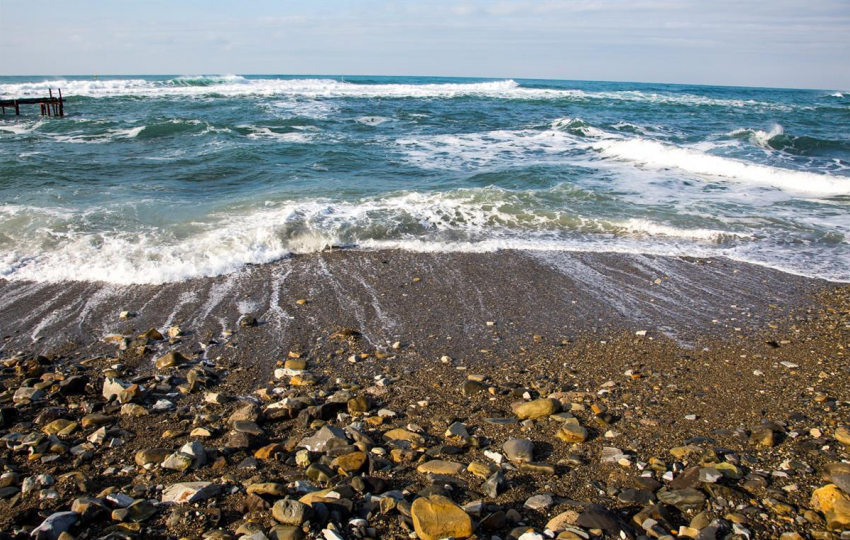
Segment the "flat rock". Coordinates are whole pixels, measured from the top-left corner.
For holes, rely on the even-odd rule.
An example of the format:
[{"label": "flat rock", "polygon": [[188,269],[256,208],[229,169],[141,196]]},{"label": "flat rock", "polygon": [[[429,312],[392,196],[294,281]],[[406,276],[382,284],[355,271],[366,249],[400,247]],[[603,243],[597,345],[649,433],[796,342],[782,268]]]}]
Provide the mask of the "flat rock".
[{"label": "flat rock", "polygon": [[218,494],[220,490],[219,486],[215,485],[210,482],[186,482],[169,485],[162,493],[162,502],[170,502],[179,504],[196,502],[210,498]]},{"label": "flat rock", "polygon": [[661,502],[675,507],[682,511],[696,511],[701,509],[705,503],[706,498],[705,494],[698,490],[693,488],[687,488],[679,490],[673,490],[661,491],[656,495]]},{"label": "flat rock", "polygon": [[334,439],[340,440],[344,443],[347,442],[345,432],[340,428],[333,426],[323,426],[317,433],[310,437],[302,439],[298,446],[314,452],[324,452],[329,442]]},{"label": "flat rock", "polygon": [[590,529],[600,529],[608,533],[613,537],[622,537],[621,534],[626,538],[635,539],[634,529],[622,518],[617,514],[608,509],[603,506],[596,504],[591,504],[578,516],[576,523],[582,527]]},{"label": "flat rock", "polygon": [[423,497],[417,498],[411,506],[411,514],[416,534],[420,540],[440,540],[446,538],[453,538],[460,539],[470,537],[474,532],[471,518],[466,512],[445,496],[439,495],[432,495],[427,498]]},{"label": "flat rock", "polygon": [[464,466],[462,464],[454,462],[441,460],[432,460],[422,464],[417,467],[417,472],[424,474],[432,473],[433,474],[458,475],[464,470]]}]

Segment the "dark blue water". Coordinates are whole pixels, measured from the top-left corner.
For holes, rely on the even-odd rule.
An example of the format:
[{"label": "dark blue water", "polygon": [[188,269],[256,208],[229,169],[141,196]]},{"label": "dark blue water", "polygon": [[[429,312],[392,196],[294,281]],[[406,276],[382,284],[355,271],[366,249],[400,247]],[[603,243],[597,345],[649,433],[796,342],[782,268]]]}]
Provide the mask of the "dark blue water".
[{"label": "dark blue water", "polygon": [[60,86],[67,100],[65,119],[40,118],[36,107],[25,107],[20,118],[8,112],[0,121],[0,274],[10,279],[58,280],[102,280],[124,283],[172,281],[236,271],[241,267],[332,245],[419,250],[493,250],[506,248],[613,251],[726,256],[813,276],[850,281],[850,95],[842,92],[562,81],[360,77],[352,78],[258,76],[73,78],[0,77],[0,97],[42,96]]}]

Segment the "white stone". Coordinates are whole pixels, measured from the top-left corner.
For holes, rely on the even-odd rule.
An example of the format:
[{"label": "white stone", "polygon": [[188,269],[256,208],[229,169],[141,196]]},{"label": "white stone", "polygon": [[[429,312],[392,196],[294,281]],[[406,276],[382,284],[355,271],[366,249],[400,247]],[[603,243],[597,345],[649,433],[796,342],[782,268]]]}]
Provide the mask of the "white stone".
[{"label": "white stone", "polygon": [[218,486],[209,482],[186,482],[169,485],[162,493],[162,502],[169,502],[178,504],[195,502],[207,499],[219,493],[220,489]]}]

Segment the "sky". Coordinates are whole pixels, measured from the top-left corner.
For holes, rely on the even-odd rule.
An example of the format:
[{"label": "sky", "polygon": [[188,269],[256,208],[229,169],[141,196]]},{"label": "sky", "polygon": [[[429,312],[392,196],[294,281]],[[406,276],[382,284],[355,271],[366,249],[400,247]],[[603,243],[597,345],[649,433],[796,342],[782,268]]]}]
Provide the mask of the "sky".
[{"label": "sky", "polygon": [[141,1],[127,0],[0,0],[0,75],[237,74],[411,75],[656,82],[850,90],[850,0],[489,0],[398,0],[394,1],[314,0],[310,1],[256,0],[228,1],[200,0]]}]

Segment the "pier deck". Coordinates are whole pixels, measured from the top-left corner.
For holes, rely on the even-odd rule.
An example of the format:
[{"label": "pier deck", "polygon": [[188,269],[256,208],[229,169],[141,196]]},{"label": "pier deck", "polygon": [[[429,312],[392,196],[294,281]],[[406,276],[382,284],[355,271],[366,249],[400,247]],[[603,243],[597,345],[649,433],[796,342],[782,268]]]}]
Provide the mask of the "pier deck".
[{"label": "pier deck", "polygon": [[20,106],[25,105],[40,105],[41,116],[53,116],[64,117],[64,99],[62,96],[61,89],[58,89],[58,97],[53,96],[52,89],[49,89],[49,96],[45,97],[10,99],[4,99],[0,100],[0,108],[5,115],[7,108],[14,108],[16,115],[20,115]]}]

